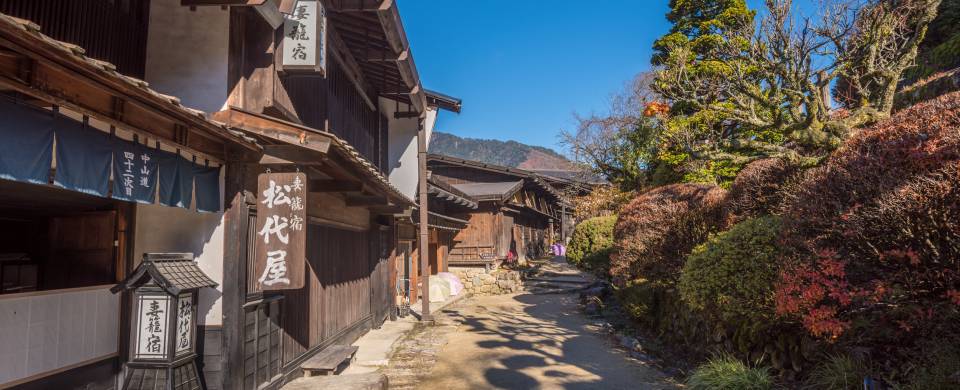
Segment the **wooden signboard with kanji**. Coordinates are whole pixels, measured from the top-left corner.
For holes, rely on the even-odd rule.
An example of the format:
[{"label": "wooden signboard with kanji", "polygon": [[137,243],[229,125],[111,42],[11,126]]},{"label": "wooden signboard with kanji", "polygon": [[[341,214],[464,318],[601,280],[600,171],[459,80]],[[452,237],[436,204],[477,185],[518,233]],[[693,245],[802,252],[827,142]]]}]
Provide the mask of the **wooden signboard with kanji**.
[{"label": "wooden signboard with kanji", "polygon": [[255,266],[257,282],[263,291],[274,290],[297,289],[304,287],[305,272],[306,210],[307,182],[306,175],[302,173],[265,173],[258,176],[258,196],[255,247]]}]

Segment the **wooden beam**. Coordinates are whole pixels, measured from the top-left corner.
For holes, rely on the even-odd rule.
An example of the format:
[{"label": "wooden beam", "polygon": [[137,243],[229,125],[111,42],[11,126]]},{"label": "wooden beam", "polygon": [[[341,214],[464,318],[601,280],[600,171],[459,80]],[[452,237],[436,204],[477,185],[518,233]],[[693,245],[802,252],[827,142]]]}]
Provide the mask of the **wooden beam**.
[{"label": "wooden beam", "polygon": [[[397,54],[409,50],[409,45],[396,4],[391,2],[377,12],[378,17],[387,41]],[[412,56],[409,56],[402,60],[398,60],[397,64],[400,74],[407,86],[415,94],[410,96],[411,103],[419,113],[425,113],[427,109],[426,95],[420,86],[421,82]]]},{"label": "wooden beam", "polygon": [[192,6],[190,7],[199,6],[254,6],[261,5],[267,2],[272,2],[272,0],[181,0],[181,6]]},{"label": "wooden beam", "polygon": [[409,50],[405,50],[398,55],[392,53],[379,56],[375,55],[368,56],[365,60],[367,62],[395,62],[405,60],[409,57]]},{"label": "wooden beam", "polygon": [[358,181],[340,180],[311,180],[309,183],[308,188],[310,192],[359,192],[363,190],[363,183]]},{"label": "wooden beam", "polygon": [[235,107],[231,107],[225,110],[212,114],[214,119],[249,133],[273,140],[308,149],[326,155],[332,141],[329,135],[312,128],[259,114],[250,112]]},{"label": "wooden beam", "polygon": [[365,102],[370,110],[377,111],[377,105],[371,100],[369,91],[371,90],[370,85],[365,79],[359,65],[354,57],[352,53],[343,41],[332,23],[327,23],[327,32],[328,42],[332,44],[332,50],[328,50],[333,53],[334,57],[343,67],[346,74]]},{"label": "wooden beam", "polygon": [[294,163],[308,165],[314,165],[322,163],[326,158],[326,153],[330,145],[329,139],[324,143],[317,143],[314,148],[308,148],[298,145],[291,144],[273,145],[263,145],[264,154],[290,161]]},{"label": "wooden beam", "polygon": [[268,0],[259,5],[255,5],[254,8],[274,30],[280,28],[284,22],[284,17],[281,13],[276,2],[272,0]]},{"label": "wooden beam", "polygon": [[378,196],[351,196],[346,199],[346,205],[349,207],[356,207],[375,206],[390,205],[386,197]]},{"label": "wooden beam", "polygon": [[331,9],[337,12],[369,12],[378,11],[390,6],[394,2],[391,0],[337,0],[332,3],[335,7]]},{"label": "wooden beam", "polygon": [[403,213],[406,209],[405,207],[397,205],[388,205],[384,206],[372,206],[367,209],[371,212],[380,215],[394,215]]}]

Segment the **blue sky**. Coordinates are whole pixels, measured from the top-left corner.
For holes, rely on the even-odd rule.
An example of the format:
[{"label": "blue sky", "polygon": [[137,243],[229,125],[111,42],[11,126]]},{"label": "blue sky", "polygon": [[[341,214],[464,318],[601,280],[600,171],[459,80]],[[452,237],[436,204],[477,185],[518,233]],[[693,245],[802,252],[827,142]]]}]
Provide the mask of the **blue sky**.
[{"label": "blue sky", "polygon": [[526,143],[557,148],[557,133],[563,128],[573,128],[573,112],[603,111],[610,95],[639,72],[648,68],[652,42],[670,28],[664,17],[667,10],[667,1],[618,0],[590,2],[566,0],[550,2],[515,0],[452,1],[447,0],[399,0],[398,5],[424,87],[464,99],[463,112],[458,115],[443,111],[435,129],[461,136],[478,138],[511,139]]},{"label": "blue sky", "polygon": [[[398,0],[400,11],[424,87],[464,99],[461,115],[443,112],[435,129],[466,137],[511,140],[560,149],[557,136],[560,130],[574,128],[573,113],[605,112],[611,94],[619,90],[639,72],[649,69],[652,43],[671,28],[665,17],[668,7],[668,0],[595,0],[590,2],[566,0],[548,2],[531,0]],[[748,0],[754,9],[763,3],[759,0]]]}]

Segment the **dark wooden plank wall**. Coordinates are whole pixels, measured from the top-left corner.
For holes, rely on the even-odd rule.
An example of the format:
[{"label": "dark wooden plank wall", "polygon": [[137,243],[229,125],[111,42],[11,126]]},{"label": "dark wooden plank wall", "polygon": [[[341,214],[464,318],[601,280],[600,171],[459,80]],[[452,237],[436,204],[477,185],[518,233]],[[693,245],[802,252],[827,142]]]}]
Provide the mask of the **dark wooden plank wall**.
[{"label": "dark wooden plank wall", "polygon": [[522,251],[526,256],[535,258],[545,255],[545,247],[549,245],[547,241],[549,224],[547,217],[538,215],[518,215],[515,219],[516,226],[523,231]]},{"label": "dark wooden plank wall", "polygon": [[383,169],[386,161],[386,119],[377,111],[370,110],[338,62],[331,56],[327,66],[327,77],[300,75],[291,75],[283,77],[282,81],[301,121],[307,126],[319,129],[325,129],[329,119],[329,130],[346,141],[371,162]]},{"label": "dark wooden plank wall", "polygon": [[368,233],[350,231],[312,224],[308,226],[307,236],[307,284],[303,289],[284,292],[283,329],[283,360],[285,365],[293,362],[310,349],[341,333],[357,323],[366,320],[371,314],[369,244]]},{"label": "dark wooden plank wall", "polygon": [[370,240],[371,254],[375,255],[370,257],[372,262],[371,269],[371,307],[374,327],[379,327],[387,317],[393,305],[395,286],[391,277],[391,261],[395,248],[395,241],[392,229],[377,230],[374,234],[378,236],[378,239]]},{"label": "dark wooden plank wall", "polygon": [[[493,247],[492,251],[500,255],[506,253],[502,246],[502,219],[495,206],[489,203],[483,203],[479,209],[466,215],[460,215],[456,217],[466,219],[470,222],[467,227],[460,231],[454,236],[451,248],[449,252],[451,261],[470,259],[476,259],[477,247]],[[479,250],[483,252],[492,250],[485,248]]]},{"label": "dark wooden plank wall", "polygon": [[43,33],[55,39],[75,44],[85,49],[85,55],[115,64],[119,73],[138,78],[144,78],[145,68],[147,33],[149,18],[149,0],[2,0],[0,4],[0,12],[5,14],[32,21],[40,25]]}]

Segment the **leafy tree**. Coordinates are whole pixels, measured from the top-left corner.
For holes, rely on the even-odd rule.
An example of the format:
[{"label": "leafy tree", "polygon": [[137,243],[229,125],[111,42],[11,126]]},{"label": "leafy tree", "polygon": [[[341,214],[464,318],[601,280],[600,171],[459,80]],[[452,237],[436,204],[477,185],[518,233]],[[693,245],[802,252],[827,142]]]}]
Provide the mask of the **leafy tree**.
[{"label": "leafy tree", "polygon": [[649,103],[655,100],[650,87],[652,75],[642,72],[621,92],[612,97],[610,111],[603,115],[577,116],[578,125],[575,131],[561,131],[561,141],[570,151],[573,160],[591,168],[596,173],[602,175],[625,192],[630,192],[676,181],[675,175],[657,158],[657,148],[662,130],[662,123],[658,118],[644,115],[644,111]]},{"label": "leafy tree", "polygon": [[723,162],[703,155],[705,143],[713,139],[729,137],[729,132],[734,129],[729,122],[729,116],[718,110],[706,108],[713,104],[722,104],[732,97],[726,87],[728,77],[733,77],[734,64],[742,61],[742,51],[749,47],[755,12],[748,9],[744,0],[671,0],[667,19],[674,24],[670,31],[654,43],[655,53],[651,62],[658,67],[653,87],[661,96],[671,101],[672,107],[661,141],[658,158],[667,164],[682,168],[686,173],[684,182],[722,182],[732,180],[742,162],[732,154]]},{"label": "leafy tree", "polygon": [[[784,157],[813,165],[839,144],[853,128],[873,123],[890,115],[897,82],[916,56],[917,48],[941,0],[849,0],[826,4],[817,19],[799,17],[790,0],[767,0],[765,16],[756,26],[750,22],[755,14],[741,1],[677,1],[668,17],[675,24],[670,33],[656,42],[653,63],[659,66],[654,89],[672,104],[660,150],[662,159],[683,168],[688,181],[714,181],[724,184],[745,164],[764,157]],[[843,111],[832,111],[829,85],[840,78],[850,87]]]}]

